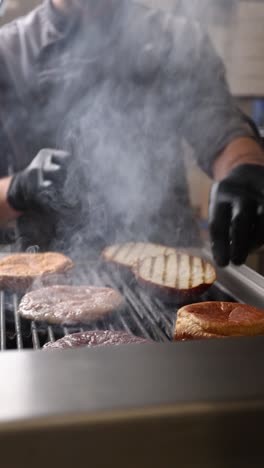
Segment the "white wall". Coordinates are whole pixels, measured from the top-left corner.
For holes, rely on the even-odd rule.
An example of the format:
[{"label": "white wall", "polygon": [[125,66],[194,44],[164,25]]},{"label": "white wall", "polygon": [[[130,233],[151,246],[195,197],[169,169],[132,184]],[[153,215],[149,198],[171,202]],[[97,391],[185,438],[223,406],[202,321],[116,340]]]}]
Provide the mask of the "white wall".
[{"label": "white wall", "polygon": [[233,94],[240,96],[264,96],[264,2],[253,1],[241,1],[238,5],[236,13],[234,16],[231,26],[218,28],[215,27],[211,28],[211,32],[212,38],[226,65],[229,83]]}]

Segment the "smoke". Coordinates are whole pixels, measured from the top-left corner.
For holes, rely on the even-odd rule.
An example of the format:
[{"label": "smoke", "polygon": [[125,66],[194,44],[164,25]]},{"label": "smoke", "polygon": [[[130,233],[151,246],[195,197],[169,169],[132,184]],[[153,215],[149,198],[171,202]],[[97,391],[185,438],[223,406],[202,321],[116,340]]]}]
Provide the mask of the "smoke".
[{"label": "smoke", "polygon": [[155,7],[166,12],[169,12],[177,16],[186,17],[192,20],[198,21],[204,25],[216,24],[219,25],[226,25],[231,19],[236,10],[239,0],[142,0],[140,3],[151,8]]},{"label": "smoke", "polygon": [[[106,11],[88,23],[84,15],[81,25],[74,27],[69,39],[54,58],[43,80],[57,77],[49,90],[49,103],[44,110],[44,121],[54,125],[54,118],[60,123],[56,138],[56,146],[71,151],[73,158],[72,167],[64,187],[66,197],[75,207],[62,215],[53,248],[63,250],[79,260],[86,256],[91,257],[105,245],[113,242],[136,241],[152,241],[181,246],[199,243],[199,236],[189,204],[184,166],[183,139],[201,140],[198,150],[202,155],[209,147],[220,130],[215,128],[211,136],[207,135],[208,119],[212,117],[210,111],[218,98],[216,81],[216,98],[211,95],[212,80],[217,79],[219,60],[213,57],[213,64],[208,63],[208,47],[203,48],[204,36],[198,25],[191,23],[190,17],[196,18],[203,2],[193,1],[176,2],[172,7],[173,15],[147,8],[129,1],[116,0],[111,10],[105,4]],[[208,100],[208,112],[201,116],[199,112],[199,103]],[[202,138],[199,134],[201,127],[205,130]]]}]

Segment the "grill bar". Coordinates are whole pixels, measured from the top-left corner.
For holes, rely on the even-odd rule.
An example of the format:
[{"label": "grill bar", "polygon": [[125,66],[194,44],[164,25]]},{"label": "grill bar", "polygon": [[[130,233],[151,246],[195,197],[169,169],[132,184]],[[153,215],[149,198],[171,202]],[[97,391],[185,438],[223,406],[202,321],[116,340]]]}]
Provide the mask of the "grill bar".
[{"label": "grill bar", "polygon": [[140,299],[145,308],[146,314],[149,320],[154,324],[158,324],[162,333],[166,340],[171,338],[172,329],[174,325],[174,321],[176,317],[176,313],[175,308],[170,313],[170,319],[166,316],[167,310],[164,310],[164,304],[162,307],[161,303],[158,309],[157,303],[153,302],[152,304],[148,298],[139,293]]},{"label": "grill bar", "polygon": [[121,316],[119,319],[121,327],[120,325],[120,328],[129,333],[131,333],[131,329],[124,318],[124,317]]},{"label": "grill bar", "polygon": [[18,350],[22,350],[23,348],[23,343],[21,326],[21,322],[20,317],[18,313],[18,299],[17,295],[14,295],[13,298],[14,314],[15,324],[16,336],[17,348]]},{"label": "grill bar", "polygon": [[33,321],[31,324],[32,340],[34,349],[38,350],[39,348],[40,350],[40,344],[38,334],[37,326],[35,322]]},{"label": "grill bar", "polygon": [[54,342],[55,342],[55,339],[54,332],[51,326],[48,326],[48,335],[49,341]]}]

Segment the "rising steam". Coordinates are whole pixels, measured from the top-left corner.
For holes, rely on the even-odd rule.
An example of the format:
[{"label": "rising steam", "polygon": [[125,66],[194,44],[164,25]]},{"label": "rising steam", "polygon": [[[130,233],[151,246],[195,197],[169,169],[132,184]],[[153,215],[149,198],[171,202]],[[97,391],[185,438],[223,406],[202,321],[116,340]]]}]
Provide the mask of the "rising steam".
[{"label": "rising steam", "polygon": [[[64,189],[69,200],[76,200],[77,208],[62,220],[53,247],[62,248],[74,257],[82,257],[85,251],[91,253],[109,243],[132,240],[149,240],[179,246],[199,243],[199,238],[189,205],[183,161],[183,139],[196,146],[199,161],[206,170],[209,162],[203,163],[204,153],[208,152],[208,162],[216,147],[221,125],[226,125],[225,97],[218,95],[218,78],[223,72],[220,62],[213,54],[202,29],[196,24],[190,23],[190,16],[197,16],[198,2],[194,1],[175,2],[171,9],[176,15],[154,11],[129,1],[116,0],[114,10],[103,15],[87,25],[87,18],[83,18],[82,28],[66,45],[59,59],[54,62],[54,77],[58,71],[64,75],[63,81],[54,82],[49,106],[45,109],[47,121],[54,121],[54,112],[61,123],[57,138],[57,146],[72,152],[74,162]],[[223,114],[216,123],[212,118],[212,108],[215,104],[223,107]],[[65,101],[71,104],[65,110]],[[212,127],[208,133],[208,121]],[[200,112],[202,104],[205,112]]]}]

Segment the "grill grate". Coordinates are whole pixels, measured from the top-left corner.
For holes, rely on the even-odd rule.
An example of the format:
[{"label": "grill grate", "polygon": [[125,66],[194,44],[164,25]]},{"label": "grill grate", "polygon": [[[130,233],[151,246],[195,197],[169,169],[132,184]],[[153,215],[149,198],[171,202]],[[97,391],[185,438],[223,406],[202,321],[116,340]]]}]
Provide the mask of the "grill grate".
[{"label": "grill grate", "polygon": [[[99,277],[94,274],[89,278],[89,284],[98,285],[103,285],[118,288],[126,300],[126,307],[120,314],[114,314],[108,319],[102,321],[80,326],[53,326],[23,319],[18,313],[18,306],[20,299],[16,294],[11,294],[4,291],[0,291],[0,347],[1,351],[12,349],[22,350],[25,349],[41,349],[45,343],[56,340],[68,334],[81,331],[101,329],[119,330],[123,330],[132,334],[152,339],[158,342],[165,342],[171,340],[175,321],[177,308],[173,305],[166,305],[160,301],[149,297],[138,287],[135,284],[131,286],[120,281],[120,277],[115,277],[104,272]],[[229,301],[233,299],[218,286],[213,286],[210,290],[201,300],[214,300]]]}]

